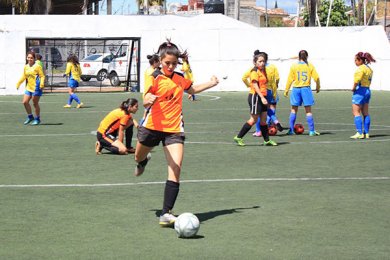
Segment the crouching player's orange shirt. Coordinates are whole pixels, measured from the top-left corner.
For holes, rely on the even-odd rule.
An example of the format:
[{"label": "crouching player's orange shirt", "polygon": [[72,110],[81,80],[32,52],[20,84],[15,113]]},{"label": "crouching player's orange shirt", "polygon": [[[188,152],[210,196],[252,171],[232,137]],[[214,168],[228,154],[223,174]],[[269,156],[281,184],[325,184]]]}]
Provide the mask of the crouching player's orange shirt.
[{"label": "crouching player's orange shirt", "polygon": [[101,122],[97,131],[101,133],[104,137],[109,134],[112,134],[118,131],[120,125],[125,126],[128,124],[129,120],[133,119],[131,114],[126,114],[122,109],[118,108],[109,113]]},{"label": "crouching player's orange shirt", "polygon": [[143,127],[153,130],[170,133],[175,133],[184,132],[184,125],[182,113],[182,106],[183,92],[192,86],[192,81],[184,78],[182,74],[174,72],[171,77],[165,76],[160,70],[156,70],[151,77],[146,78],[145,86],[150,86],[144,91],[144,95],[150,93],[158,97],[152,106],[147,109],[142,124]]}]

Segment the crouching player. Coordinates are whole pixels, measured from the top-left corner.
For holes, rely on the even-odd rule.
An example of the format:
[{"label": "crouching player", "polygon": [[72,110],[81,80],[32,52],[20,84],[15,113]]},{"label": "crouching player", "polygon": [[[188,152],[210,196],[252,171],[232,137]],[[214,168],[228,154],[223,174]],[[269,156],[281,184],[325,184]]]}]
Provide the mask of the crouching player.
[{"label": "crouching player", "polygon": [[[134,153],[135,149],[131,146],[131,142],[133,134],[133,129],[134,125],[138,128],[138,123],[133,119],[131,114],[137,113],[138,107],[138,103],[137,99],[131,98],[123,101],[119,108],[115,109],[108,114],[101,122],[97,131],[97,141],[95,145],[95,150],[96,154],[100,154],[103,148],[109,151],[114,154],[118,154],[123,155],[130,153]],[[124,137],[126,137],[126,146],[124,143]]]}]

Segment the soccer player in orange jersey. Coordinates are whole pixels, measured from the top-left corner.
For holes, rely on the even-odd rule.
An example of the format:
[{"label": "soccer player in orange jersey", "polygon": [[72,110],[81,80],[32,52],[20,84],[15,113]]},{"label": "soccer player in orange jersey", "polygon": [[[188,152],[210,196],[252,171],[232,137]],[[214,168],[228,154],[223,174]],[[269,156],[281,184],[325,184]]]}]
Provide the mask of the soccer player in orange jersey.
[{"label": "soccer player in orange jersey", "polygon": [[238,134],[232,139],[240,146],[245,146],[243,138],[252,127],[257,121],[260,116],[260,127],[262,135],[264,139],[264,145],[269,146],[276,146],[277,143],[269,139],[268,126],[266,122],[267,116],[268,103],[267,98],[267,84],[268,80],[266,71],[265,66],[267,62],[268,55],[264,52],[259,52],[258,50],[254,52],[253,61],[255,65],[251,72],[250,77],[250,88],[248,98],[248,102],[250,109],[250,117],[247,121],[242,127]]},{"label": "soccer player in orange jersey", "polygon": [[[97,133],[97,141],[95,145],[95,150],[96,154],[101,154],[101,151],[103,148],[115,154],[125,155],[126,154],[135,152],[134,148],[131,145],[131,141],[133,134],[133,130],[134,124],[137,128],[138,124],[131,116],[138,111],[138,103],[137,99],[131,98],[122,102],[119,108],[115,109],[108,114],[101,122],[98,128]],[[124,137],[126,137],[126,146],[124,143]]]},{"label": "soccer player in orange jersey", "polygon": [[161,69],[154,72],[148,79],[147,86],[144,91],[144,98],[143,103],[146,110],[144,117],[140,124],[138,131],[138,140],[135,155],[135,160],[137,164],[134,175],[139,176],[143,173],[146,165],[150,159],[150,151],[162,141],[163,148],[168,166],[168,177],[165,186],[162,212],[158,223],[162,226],[170,226],[175,222],[176,218],[171,211],[173,208],[179,192],[179,186],[182,163],[184,151],[184,142],[185,138],[182,111],[182,101],[184,91],[190,94],[198,93],[218,85],[218,79],[213,75],[210,81],[193,87],[191,80],[185,79],[181,73],[175,71],[180,59],[186,56],[186,52],[181,52],[175,44],[168,40],[159,46],[157,53],[159,55],[161,63]]}]

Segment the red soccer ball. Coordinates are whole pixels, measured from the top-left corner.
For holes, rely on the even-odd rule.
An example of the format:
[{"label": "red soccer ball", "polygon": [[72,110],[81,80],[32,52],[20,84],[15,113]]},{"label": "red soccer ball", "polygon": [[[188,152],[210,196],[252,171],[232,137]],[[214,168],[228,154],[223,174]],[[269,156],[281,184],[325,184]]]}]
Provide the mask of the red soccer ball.
[{"label": "red soccer ball", "polygon": [[277,133],[277,128],[273,125],[272,125],[268,127],[268,132],[269,136],[275,136]]},{"label": "red soccer ball", "polygon": [[304,126],[301,124],[295,124],[294,128],[294,132],[298,135],[303,134],[304,132]]}]

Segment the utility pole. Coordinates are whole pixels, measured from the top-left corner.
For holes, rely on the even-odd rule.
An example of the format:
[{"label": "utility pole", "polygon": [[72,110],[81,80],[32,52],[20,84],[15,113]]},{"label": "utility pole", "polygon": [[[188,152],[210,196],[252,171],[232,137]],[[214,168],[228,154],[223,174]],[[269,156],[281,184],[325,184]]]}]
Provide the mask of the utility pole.
[{"label": "utility pole", "polygon": [[107,15],[112,15],[112,0],[107,0]]},{"label": "utility pole", "polygon": [[[239,20],[240,18],[240,0],[235,0],[234,3],[234,19]],[[225,15],[227,14],[226,12]]]},{"label": "utility pole", "polygon": [[268,27],[269,27],[268,18],[268,9],[267,0],[265,0],[265,26]]},{"label": "utility pole", "polygon": [[302,0],[298,0],[297,3],[297,11],[296,18],[295,27],[298,27],[299,20],[300,14],[300,1]]},{"label": "utility pole", "polygon": [[326,27],[328,27],[330,18],[331,11],[333,2],[333,0],[330,0],[330,4],[328,14],[327,20]]},{"label": "utility pole", "polygon": [[316,16],[317,11],[316,8],[316,2],[318,1],[314,0],[307,0],[310,1],[309,6],[308,4],[310,13],[309,20],[309,25],[310,27],[314,27],[315,26]]},{"label": "utility pole", "polygon": [[387,35],[386,27],[387,23],[387,0],[385,0],[384,16],[384,29]]},{"label": "utility pole", "polygon": [[363,4],[363,8],[364,22],[365,27],[367,24],[367,13],[366,15],[367,9],[367,0],[364,0]]},{"label": "utility pole", "polygon": [[355,0],[351,0],[351,5],[353,20],[353,24],[355,27],[356,23],[356,7]]}]

